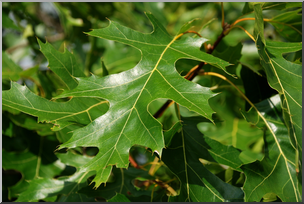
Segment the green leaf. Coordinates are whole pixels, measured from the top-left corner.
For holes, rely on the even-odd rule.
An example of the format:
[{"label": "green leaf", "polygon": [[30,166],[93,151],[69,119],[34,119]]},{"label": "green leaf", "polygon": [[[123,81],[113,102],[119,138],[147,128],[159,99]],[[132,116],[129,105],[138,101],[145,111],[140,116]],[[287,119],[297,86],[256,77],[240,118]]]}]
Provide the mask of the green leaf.
[{"label": "green leaf", "polygon": [[13,21],[14,20],[11,20],[7,14],[3,12],[2,15],[2,27],[5,28],[10,28],[14,29],[18,31],[22,31],[21,28],[18,27]]},{"label": "green leaf", "polygon": [[108,70],[105,65],[103,60],[101,60],[102,70],[103,70],[102,75],[102,76],[106,76],[109,75]]},{"label": "green leaf", "polygon": [[[64,176],[54,179],[51,177],[43,177],[37,178],[29,182],[29,186],[26,191],[22,192],[16,201],[19,202],[31,202],[39,200],[44,199],[50,198],[54,196],[58,196],[57,202],[68,202],[85,201],[87,202],[94,201],[94,198],[85,196],[87,195],[76,192],[84,187],[88,185],[87,179],[94,174],[91,172],[77,172],[71,176]],[[60,160],[64,164],[74,166],[79,170],[79,167],[85,164],[93,158],[81,155],[74,154],[70,152],[65,153],[67,154],[55,154]]]},{"label": "green leaf", "polygon": [[38,117],[38,122],[46,122],[55,124],[52,130],[59,130],[69,125],[77,123],[87,125],[102,114],[106,112],[108,105],[106,101],[100,99],[86,98],[74,98],[67,102],[54,102],[38,96],[31,92],[26,86],[22,86],[12,81],[10,90],[2,92],[2,106],[21,111],[28,114]]},{"label": "green leaf", "polygon": [[[216,50],[212,53],[213,55],[214,56],[226,61],[230,63],[232,65],[227,68],[227,72],[225,72],[207,64],[207,65],[204,66],[204,70],[209,71],[209,70],[215,72],[219,73],[223,75],[229,79],[233,81],[235,81],[236,75],[236,69],[238,65],[239,61],[241,57],[241,52],[243,47],[242,43],[238,43],[237,45],[233,46],[231,46],[227,44],[223,41],[221,41],[218,46]],[[223,80],[216,78],[212,79],[216,85],[217,84]]]},{"label": "green leaf", "polygon": [[294,52],[302,49],[302,43],[295,43],[277,42],[267,41],[265,46],[259,38],[256,43],[261,60],[261,63],[265,70],[267,75],[267,79],[271,87],[278,91],[282,98],[282,102],[284,113],[284,118],[289,131],[289,135],[291,140],[296,147],[299,151],[299,155],[302,155],[302,66],[288,61],[284,59],[282,55],[283,53]]},{"label": "green leaf", "polygon": [[[26,150],[27,151],[21,152],[9,152],[2,150],[3,160],[2,164],[4,169],[14,169],[20,171],[23,175],[25,180],[32,180],[35,176],[48,177],[52,177],[62,171],[62,165],[54,163],[55,162],[54,158],[53,149],[56,145],[50,141],[41,137],[41,141],[39,146],[39,139],[37,148],[32,145],[31,151]],[[40,155],[42,151],[44,148],[44,154]],[[41,151],[37,156],[36,151]],[[43,161],[41,164],[41,160]]]},{"label": "green leaf", "polygon": [[38,44],[39,42],[41,52],[43,53],[48,60],[50,69],[59,76],[66,86],[66,88],[70,90],[71,89],[75,88],[78,84],[78,83],[75,77],[84,77],[85,75],[76,60],[75,56],[72,54],[65,48],[64,53],[61,53],[48,43],[43,43],[37,38]]},{"label": "green leaf", "polygon": [[15,136],[14,135],[14,131],[15,133],[14,128],[15,124],[9,119],[9,113],[2,113],[2,133],[3,137],[5,135],[11,137]]},{"label": "green leaf", "polygon": [[283,2],[246,2],[242,12],[243,14],[244,15],[249,13],[253,11],[254,9],[254,5],[258,4],[262,4],[261,5],[262,10],[281,10],[285,8],[286,8],[289,3]]},{"label": "green leaf", "polygon": [[[266,99],[278,93],[278,92],[270,87],[266,77],[264,76],[266,75],[264,71],[263,70],[263,75],[259,74],[255,72],[247,66],[243,65],[241,71],[241,77],[243,84],[245,92],[246,97],[254,104]],[[250,109],[251,105],[246,101],[245,109],[246,111]]]},{"label": "green leaf", "polygon": [[56,134],[57,139],[62,143],[66,142],[70,139],[73,134],[73,131],[82,127],[86,125],[83,125],[78,123],[74,123],[76,124],[72,124],[63,128],[64,129],[60,129],[60,130],[55,132]]},{"label": "green leaf", "polygon": [[[264,155],[260,154],[263,143],[259,142],[263,135],[263,131],[249,124],[245,120],[236,118],[231,118],[222,123],[216,123],[218,127],[212,129],[208,123],[208,125],[203,123],[198,124],[198,128],[200,131],[205,133],[205,136],[209,137],[214,140],[218,141],[226,145],[231,145],[234,147],[244,151],[246,150],[246,153],[242,152],[240,159],[247,162],[251,161],[252,162]],[[255,151],[250,148],[252,146],[257,148]]]},{"label": "green leaf", "polygon": [[39,135],[43,136],[50,135],[54,134],[54,133],[51,129],[52,125],[50,124],[41,124],[37,123],[37,120],[32,117],[29,117],[28,115],[21,113],[17,115],[16,116],[9,113],[9,117],[12,122],[17,125],[21,127],[23,127],[27,129],[36,131]]},{"label": "green leaf", "polygon": [[247,120],[265,130],[265,156],[263,160],[248,164],[241,167],[243,169],[246,176],[246,180],[243,189],[245,193],[245,202],[259,202],[266,193],[274,193],[284,202],[301,202],[301,194],[298,188],[298,181],[296,175],[296,166],[295,162],[296,154],[296,149],[291,144],[288,135],[288,131],[283,122],[284,121],[281,115],[281,104],[279,94],[269,99],[256,104],[257,111],[252,108],[248,113],[244,113]]},{"label": "green leaf", "polygon": [[38,177],[51,178],[63,171],[65,165],[59,162],[57,158],[54,154],[54,149],[58,144],[58,142],[53,141],[54,136],[49,136],[41,137],[34,134],[26,134],[27,132],[24,132],[26,135],[18,135],[18,137],[22,137],[25,139],[25,143],[29,144],[29,147],[25,150],[21,152],[9,152],[3,149],[2,152],[3,159],[2,164],[3,169],[7,170],[12,169],[19,171],[22,175],[22,179],[14,186],[10,187],[10,197],[17,197],[17,195],[24,191],[28,188],[28,183],[25,181],[30,181]]},{"label": "green leaf", "polygon": [[27,190],[21,193],[16,202],[31,202],[36,201],[47,198],[52,197],[58,194],[63,194],[57,198],[57,202],[75,202],[80,201],[87,202],[94,201],[94,198],[89,198],[83,194],[75,193],[81,188],[88,185],[86,179],[92,175],[92,173],[86,172],[76,172],[73,176],[69,177],[63,177],[66,179],[60,178],[61,179],[42,178],[38,178],[31,181]]},{"label": "green leaf", "polygon": [[178,130],[182,127],[182,125],[180,121],[176,122],[169,130],[165,131],[164,131],[163,135],[164,134],[165,145],[167,148],[170,144],[173,138],[173,137]]},{"label": "green leaf", "polygon": [[302,13],[302,9],[298,9],[298,10],[286,12],[276,16],[269,21],[276,29],[277,32],[282,36],[288,40],[292,42],[301,42],[302,40]]},{"label": "green leaf", "polygon": [[[98,38],[92,38],[96,40],[96,44],[100,44],[103,43],[105,48],[105,50],[102,57],[102,61],[103,61],[109,73],[118,73],[133,68],[140,60],[141,56],[140,52],[136,49],[135,48],[111,41],[108,41],[104,39]],[[101,68],[97,69],[94,73],[97,75],[102,72],[103,73],[104,73],[103,67],[101,63]],[[107,76],[103,74],[102,77],[103,76]]]},{"label": "green leaf", "polygon": [[255,18],[254,33],[254,38],[257,39],[258,37],[258,35],[264,44],[265,44],[264,31],[264,23],[262,11],[262,5],[259,3],[253,5]]},{"label": "green leaf", "polygon": [[243,193],[241,189],[226,183],[221,180],[204,167],[200,160],[201,159],[230,166],[241,171],[239,167],[243,164],[239,158],[238,159],[240,152],[231,146],[226,146],[216,141],[204,136],[197,128],[197,124],[201,122],[206,122],[206,120],[201,117],[193,117],[191,118],[182,118],[183,124],[182,132],[176,134],[170,146],[164,150],[162,160],[171,170],[174,173],[178,176],[181,182],[181,191],[179,196],[171,198],[175,201],[183,202],[188,201],[198,202],[241,201],[243,200]]},{"label": "green leaf", "polygon": [[[181,58],[186,58],[195,60],[204,61],[222,69],[230,64],[222,60],[200,51],[201,44],[206,40],[201,38],[197,39],[184,36],[180,39],[173,38],[166,32],[164,27],[154,18],[152,14],[147,14],[154,27],[154,31],[150,34],[144,34],[122,26],[117,23],[113,22],[106,28],[95,30],[89,33],[90,35],[117,41],[128,44],[142,51],[142,59],[137,66],[130,70],[121,73],[100,78],[93,75],[87,78],[78,78],[79,84],[75,89],[64,92],[56,98],[73,96],[74,98],[81,97],[93,97],[102,98],[108,100],[110,104],[110,108],[107,113],[100,117],[84,128],[75,131],[71,139],[58,148],[72,148],[78,146],[95,146],[99,148],[99,152],[91,162],[83,167],[82,171],[97,170],[97,175],[93,181],[97,187],[102,183],[106,181],[112,165],[125,168],[129,165],[128,156],[129,149],[135,144],[145,146],[157,151],[160,155],[164,146],[164,140],[162,132],[161,124],[151,116],[147,109],[150,102],[159,98],[166,98],[171,99],[193,111],[194,111],[210,119],[213,112],[208,103],[208,99],[215,95],[210,90],[185,79],[178,74],[174,67],[174,63]],[[106,168],[107,173],[103,174]]]},{"label": "green leaf", "polygon": [[85,156],[76,154],[71,152],[71,151],[66,152],[68,153],[56,153],[56,155],[60,160],[63,163],[70,166],[77,167],[75,168],[80,169],[82,165],[84,165],[93,158],[91,157]]},{"label": "green leaf", "polygon": [[110,182],[109,182],[105,185],[101,185],[96,189],[92,189],[92,187],[88,186],[80,190],[79,193],[82,193],[90,197],[102,197],[106,199],[106,200],[110,199],[115,196],[116,193],[127,195],[130,200],[132,200],[136,197],[137,198],[141,196],[151,196],[151,192],[149,191],[139,190],[138,191],[134,185],[134,180],[138,177],[154,180],[154,177],[149,175],[148,172],[143,170],[130,167],[127,169],[119,169],[114,167],[112,172],[113,178],[114,181]]},{"label": "green leaf", "polygon": [[20,78],[20,77],[19,73],[23,71],[21,67],[14,62],[12,60],[6,52],[2,51],[2,79],[8,79],[16,81]]},{"label": "green leaf", "polygon": [[276,194],[272,193],[269,193],[263,196],[263,202],[274,202],[278,199],[277,198]]},{"label": "green leaf", "polygon": [[195,18],[197,19],[194,19],[184,24],[180,30],[179,30],[177,34],[183,33],[190,30],[193,31],[199,32],[199,31],[203,26],[203,19],[199,18]]},{"label": "green leaf", "polygon": [[117,194],[112,198],[107,201],[108,202],[131,202],[125,195],[121,194]]}]

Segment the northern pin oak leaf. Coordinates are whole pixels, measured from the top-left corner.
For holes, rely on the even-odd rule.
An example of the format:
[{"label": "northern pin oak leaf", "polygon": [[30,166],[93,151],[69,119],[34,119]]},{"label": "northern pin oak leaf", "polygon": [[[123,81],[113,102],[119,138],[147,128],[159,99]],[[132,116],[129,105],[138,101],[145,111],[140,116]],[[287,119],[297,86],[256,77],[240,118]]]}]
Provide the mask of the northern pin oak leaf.
[{"label": "northern pin oak leaf", "polygon": [[94,159],[82,168],[83,171],[97,170],[97,174],[94,180],[96,188],[103,182],[106,182],[113,164],[114,166],[127,168],[129,163],[128,159],[129,150],[134,144],[145,146],[157,151],[160,155],[164,146],[164,140],[162,130],[162,126],[147,110],[149,104],[154,100],[160,98],[165,98],[170,99],[205,117],[210,119],[213,112],[208,103],[208,99],[215,95],[209,89],[187,80],[179,75],[174,66],[175,62],[179,59],[184,58],[202,61],[209,63],[220,68],[224,69],[229,63],[200,51],[200,47],[207,39],[199,38],[185,37],[179,38],[170,36],[158,20],[152,14],[146,13],[155,30],[149,34],[144,34],[110,21],[110,25],[105,28],[91,31],[89,35],[116,41],[133,46],[141,51],[142,59],[133,69],[117,74],[110,75],[102,78],[95,76],[84,78],[77,78],[79,85],[74,89],[63,92],[58,98],[63,97],[88,97],[101,98],[109,101],[110,107],[107,113],[98,118],[87,126],[75,131],[71,139],[60,146],[60,149],[65,148],[71,148],[79,146],[95,146],[99,148],[99,152]]},{"label": "northern pin oak leaf", "polygon": [[[162,130],[162,126],[151,114],[148,110],[149,104],[153,101],[160,98],[170,99],[183,106],[211,120],[211,117],[213,112],[208,103],[208,99],[215,95],[209,88],[203,87],[193,82],[184,79],[175,69],[175,62],[179,59],[190,59],[202,61],[224,70],[229,63],[199,50],[201,46],[208,39],[200,38],[195,38],[182,34],[172,37],[152,14],[146,13],[147,16],[151,22],[154,28],[153,32],[148,34],[138,32],[111,21],[107,28],[96,29],[88,33],[89,35],[119,42],[132,46],[140,50],[141,54],[141,61],[133,68],[124,72],[103,77],[94,76],[77,78],[78,85],[76,88],[67,90],[55,98],[71,97],[75,102],[77,98],[89,100],[89,98],[108,100],[110,106],[108,111],[83,128],[75,130],[72,137],[58,148],[73,148],[79,146],[94,146],[99,148],[98,154],[89,162],[80,169],[80,171],[96,171],[96,176],[93,181],[96,188],[102,183],[107,181],[113,165],[115,165],[119,168],[127,168],[129,163],[128,158],[130,149],[134,144],[145,146],[161,154],[165,144]],[[66,67],[65,62],[69,65],[68,60],[61,60],[56,62],[54,57],[48,66]],[[17,99],[11,106],[20,106]],[[30,106],[26,97],[21,100]],[[63,72],[59,71],[56,73],[60,76]],[[87,109],[83,109],[81,113],[85,113]],[[17,84],[13,84],[19,89]],[[46,45],[40,44],[42,47]],[[71,56],[68,52],[67,56]]]}]

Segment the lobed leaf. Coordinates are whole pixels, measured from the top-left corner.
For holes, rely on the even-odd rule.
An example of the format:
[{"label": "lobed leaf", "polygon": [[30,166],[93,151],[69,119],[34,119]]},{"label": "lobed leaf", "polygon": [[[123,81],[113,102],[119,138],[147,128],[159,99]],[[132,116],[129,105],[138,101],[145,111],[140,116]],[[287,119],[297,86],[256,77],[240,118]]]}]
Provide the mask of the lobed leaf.
[{"label": "lobed leaf", "polygon": [[246,176],[246,180],[243,188],[245,193],[245,202],[259,202],[266,193],[274,193],[284,202],[301,202],[301,195],[298,186],[298,182],[296,174],[296,166],[295,162],[296,154],[296,149],[291,144],[288,135],[288,130],[284,124],[281,112],[281,104],[279,94],[273,97],[256,104],[257,111],[252,108],[248,113],[244,113],[246,119],[261,128],[265,128],[265,156],[263,160],[248,164],[241,167],[243,169]]},{"label": "lobed leaf", "polygon": [[103,114],[107,109],[108,105],[106,101],[100,99],[86,98],[78,98],[72,99],[67,102],[54,102],[38,96],[31,92],[26,86],[22,86],[12,81],[11,85],[11,89],[7,91],[3,91],[2,96],[2,102],[3,106],[12,109],[20,111],[38,117],[38,122],[46,122],[55,124],[53,130],[59,130],[69,125],[77,123],[81,124],[86,125],[93,121],[96,118]]},{"label": "lobed leaf", "polygon": [[[109,182],[104,186],[102,185],[100,186],[96,189],[92,189],[92,187],[88,186],[80,190],[79,193],[85,194],[86,195],[90,197],[101,197],[107,200],[108,200],[114,197],[116,193],[126,195],[131,201],[134,199],[142,197],[142,196],[147,197],[150,199],[151,193],[150,191],[138,190],[134,185],[134,180],[138,177],[144,178],[152,180],[155,178],[148,173],[148,172],[141,169],[137,169],[132,167],[130,167],[127,169],[119,169],[114,167],[112,171],[113,179],[115,181]],[[154,195],[155,196],[156,192]]]},{"label": "lobed leaf", "polygon": [[289,134],[290,138],[299,150],[299,154],[302,155],[302,87],[302,66],[288,61],[284,59],[282,55],[283,53],[294,52],[302,49],[302,43],[294,43],[278,42],[266,41],[266,45],[263,44],[259,38],[256,43],[261,60],[261,63],[265,70],[267,75],[267,79],[271,87],[277,90],[282,97],[282,102],[284,109],[284,114],[286,114],[287,120],[285,119],[286,124],[289,130]]},{"label": "lobed leaf", "polygon": [[129,165],[128,156],[129,149],[135,144],[149,147],[153,150],[159,151],[160,156],[164,145],[164,141],[161,124],[151,116],[146,107],[154,100],[160,98],[166,98],[171,99],[193,111],[197,112],[205,117],[210,119],[213,112],[208,103],[208,99],[215,95],[210,90],[187,80],[179,75],[174,66],[175,62],[181,58],[185,58],[207,62],[219,68],[224,69],[229,63],[200,51],[200,46],[206,39],[196,39],[189,37],[183,37],[177,40],[177,37],[171,37],[157,19],[151,14],[147,13],[147,16],[155,28],[151,34],[144,34],[122,26],[117,23],[113,22],[106,28],[94,30],[88,34],[90,35],[116,41],[130,45],[140,50],[142,54],[142,59],[133,69],[120,73],[100,78],[93,75],[87,78],[78,78],[79,84],[75,89],[66,91],[56,98],[65,97],[89,97],[100,98],[108,100],[110,104],[108,112],[97,119],[87,126],[75,131],[71,139],[67,142],[61,145],[59,149],[64,148],[72,148],[78,146],[95,146],[99,148],[99,152],[94,159],[82,168],[83,171],[97,170],[97,176],[93,179],[97,188],[102,182],[106,182],[111,171],[112,165],[125,168]]},{"label": "lobed leaf", "polygon": [[9,188],[9,197],[18,197],[20,193],[24,192],[28,187],[28,182],[33,180],[40,176],[46,178],[51,178],[61,173],[64,169],[65,165],[59,162],[57,158],[53,152],[58,143],[52,140],[54,136],[46,136],[42,137],[34,134],[25,134],[28,133],[23,131],[24,135],[16,135],[20,138],[14,138],[10,141],[14,142],[13,146],[19,145],[21,137],[23,137],[21,142],[25,143],[29,145],[25,150],[20,152],[12,151],[2,150],[3,161],[2,162],[3,169],[6,170],[13,169],[19,171],[22,175],[21,180],[15,185]]},{"label": "lobed leaf", "polygon": [[[94,174],[92,172],[77,172],[71,176],[63,176],[56,179],[51,178],[53,177],[46,177],[36,178],[30,181],[28,188],[21,193],[16,202],[31,202],[41,200],[45,200],[52,197],[56,196],[56,202],[77,202],[75,201],[89,202],[95,201],[93,197],[88,197],[85,195],[77,192],[82,188],[88,185],[87,179]],[[68,165],[74,166],[79,170],[79,166],[83,165],[93,158],[81,155],[74,154],[70,152],[65,153],[67,154],[56,154],[57,157],[59,157],[60,161]]]},{"label": "lobed leaf", "polygon": [[65,84],[67,89],[71,89],[75,88],[78,84],[77,79],[76,81],[75,77],[85,77],[85,74],[84,74],[76,60],[75,56],[72,54],[65,48],[64,53],[61,53],[48,43],[43,43],[38,39],[37,39],[40,46],[41,51],[45,56],[48,60],[49,64],[49,68],[61,78],[63,83]]},{"label": "lobed leaf", "polygon": [[179,178],[181,182],[181,191],[179,196],[170,198],[170,201],[181,202],[191,201],[194,202],[206,202],[243,201],[243,193],[241,189],[226,183],[210,172],[199,160],[202,159],[230,166],[235,169],[242,171],[239,167],[243,164],[239,158],[240,152],[231,146],[226,146],[216,141],[204,136],[197,128],[197,124],[201,122],[206,122],[206,120],[200,117],[184,118],[182,116],[183,125],[181,133],[176,133],[170,145],[170,146],[165,149],[163,155],[162,160]]},{"label": "lobed leaf", "polygon": [[299,9],[294,11],[285,12],[272,18],[270,22],[276,29],[279,34],[290,41],[291,42],[298,42],[302,41],[302,13],[300,13],[303,9]]}]

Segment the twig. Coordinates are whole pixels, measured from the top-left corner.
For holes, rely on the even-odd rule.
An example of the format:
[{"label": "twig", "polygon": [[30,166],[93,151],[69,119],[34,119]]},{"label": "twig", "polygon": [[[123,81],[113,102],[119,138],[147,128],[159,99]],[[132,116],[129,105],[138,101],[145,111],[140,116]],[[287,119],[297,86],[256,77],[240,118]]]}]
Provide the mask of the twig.
[{"label": "twig", "polygon": [[[211,47],[206,50],[206,53],[210,54],[213,52],[220,42],[225,36],[226,35],[225,32],[230,29],[230,25],[226,23],[224,23],[223,31]],[[199,72],[206,63],[204,62],[202,62],[198,65],[197,65],[188,72],[185,78],[190,81],[192,81],[193,80],[195,76],[197,76]],[[164,112],[168,107],[174,103],[172,100],[168,100],[153,116],[156,118],[157,118],[161,117]]]},{"label": "twig", "polygon": [[225,23],[224,10],[223,6],[223,2],[221,2],[221,6],[222,16],[222,27],[224,28]]},{"label": "twig", "polygon": [[140,169],[140,167],[129,153],[129,160],[133,167],[138,168],[136,169]]}]

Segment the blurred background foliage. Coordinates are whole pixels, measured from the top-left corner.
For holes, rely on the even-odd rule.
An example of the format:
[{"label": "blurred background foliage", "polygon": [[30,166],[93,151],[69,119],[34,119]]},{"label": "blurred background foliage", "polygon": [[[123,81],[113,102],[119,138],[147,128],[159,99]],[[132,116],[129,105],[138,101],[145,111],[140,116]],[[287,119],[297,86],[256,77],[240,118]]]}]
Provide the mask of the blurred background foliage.
[{"label": "blurred background foliage", "polygon": [[[94,74],[100,76],[117,73],[130,69],[138,63],[141,57],[139,51],[132,47],[114,42],[88,36],[83,32],[88,32],[92,29],[106,27],[111,20],[141,32],[148,33],[154,30],[144,12],[152,12],[155,17],[160,20],[172,36],[176,35],[181,27],[187,22],[196,18],[200,18],[198,26],[199,33],[205,38],[210,39],[208,43],[213,44],[222,31],[221,22],[221,3],[193,2],[97,2],[92,3],[76,2],[62,2],[58,3],[44,2],[2,2],[2,9],[2,90],[10,90],[10,80],[17,81],[21,84],[25,84],[35,93],[45,98],[50,99],[62,92],[63,83],[58,78],[48,67],[48,62],[39,49],[37,38],[43,42],[47,41],[58,50],[63,52],[65,47],[74,54],[87,76]],[[207,136],[219,141],[226,145],[232,145],[243,151],[241,160],[246,164],[263,158],[263,131],[252,126],[246,122],[240,112],[240,108],[248,110],[249,107],[234,88],[224,81],[207,76],[203,77],[197,76],[193,81],[207,87],[220,94],[210,100],[210,104],[216,113],[214,117],[216,125],[209,123],[202,123],[198,125],[199,130]],[[248,96],[252,95],[259,86],[266,88],[263,96],[254,96],[251,100],[255,103],[267,98],[276,93],[268,85],[261,67],[257,51],[254,43],[243,30],[235,28],[223,39],[213,54],[218,57],[228,61],[233,65],[226,69],[237,77],[232,77],[217,69],[216,72],[223,74],[239,87]],[[37,124],[34,117],[11,110],[3,110],[2,120],[3,148],[6,153],[2,156],[20,152],[15,159],[23,160],[37,154],[42,140],[55,149],[56,145],[70,137],[69,130],[63,130],[55,133],[50,130],[51,124]],[[139,197],[143,200],[150,201],[151,192],[154,193],[153,201],[166,201],[165,193],[178,193],[179,184],[178,180],[162,162],[143,147],[133,147],[130,153],[137,163],[142,166],[142,171],[150,174],[141,177],[131,176],[133,184],[139,189],[143,189],[149,193]],[[24,170],[13,166],[2,169],[3,181],[3,201],[14,201],[18,194],[28,187],[25,181],[33,179],[30,163]],[[244,175],[229,168],[206,161],[201,161],[206,167],[224,181],[237,186],[243,186],[244,180]],[[46,150],[45,167],[52,165],[52,172],[44,175],[48,177],[55,177],[73,174],[76,170],[72,167],[51,163],[57,159],[52,150]],[[225,22],[230,24],[243,15],[246,5],[239,2],[224,3]],[[163,124],[165,130],[169,130],[177,120],[174,106],[170,106],[158,120]],[[271,23],[265,23],[265,36],[274,40],[286,41],[285,37],[279,34]],[[184,60],[179,60],[176,64],[177,70],[183,75],[199,62]],[[153,115],[167,99],[161,99],[150,103],[149,110]],[[75,148],[74,152],[94,156],[98,150],[93,148]],[[263,14],[265,18],[271,18],[280,14],[280,10],[266,10]],[[254,21],[247,21],[240,24],[252,34],[254,27]],[[197,115],[181,107],[181,113],[184,117]],[[154,181],[161,181],[169,185],[174,189],[163,188]],[[204,71],[210,71],[216,68],[206,65]],[[251,84],[260,81],[260,85],[254,88]],[[294,59],[297,53],[285,58]],[[254,17],[254,13],[250,13],[245,17]],[[275,195],[271,200],[276,200]]]}]

